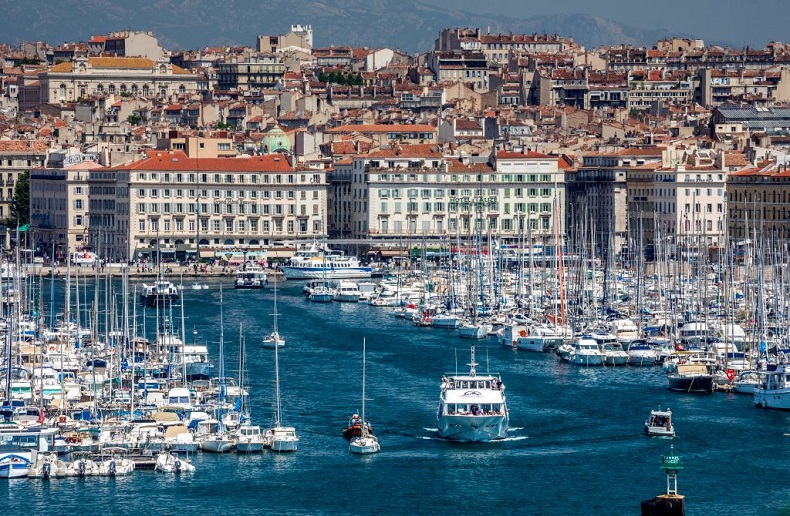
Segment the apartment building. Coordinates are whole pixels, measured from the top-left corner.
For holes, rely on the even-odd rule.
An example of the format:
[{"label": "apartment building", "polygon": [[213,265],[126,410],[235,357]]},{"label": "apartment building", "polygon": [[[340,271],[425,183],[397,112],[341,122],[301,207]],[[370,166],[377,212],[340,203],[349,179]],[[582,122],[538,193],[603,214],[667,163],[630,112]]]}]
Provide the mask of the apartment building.
[{"label": "apartment building", "polygon": [[311,25],[304,25],[299,24],[290,26],[290,31],[284,35],[257,35],[257,48],[258,52],[269,53],[279,53],[289,51],[299,51],[308,53],[312,50],[313,42],[313,31]]},{"label": "apartment building", "polygon": [[698,97],[701,105],[713,107],[738,100],[748,101],[758,105],[776,102],[790,102],[790,69],[783,67],[778,70],[753,70],[720,68],[716,69],[705,68],[698,71],[697,76],[699,80]]},{"label": "apartment building", "polygon": [[638,233],[645,246],[654,245],[660,242],[669,243],[671,249],[688,249],[697,246],[720,246],[724,243],[727,196],[727,173],[721,165],[722,156],[710,150],[696,149],[692,150],[670,148],[663,151],[661,160],[654,161],[629,169],[627,173],[628,223],[633,240]]},{"label": "apartment building", "polygon": [[447,52],[435,51],[428,54],[428,67],[433,71],[436,82],[450,81],[463,83],[471,87],[476,91],[485,92],[489,90],[489,72],[488,61],[485,55],[481,52],[455,51]]},{"label": "apartment building", "polygon": [[462,50],[469,51],[481,51],[491,61],[506,63],[510,52],[518,50],[530,53],[545,53],[558,54],[570,47],[574,46],[572,40],[555,35],[533,33],[529,34],[482,33],[480,28],[471,29],[467,28],[449,28],[441,31],[435,45],[435,50],[444,51]]},{"label": "apartment building", "polygon": [[657,70],[643,72],[633,72],[629,78],[629,89],[627,106],[629,110],[644,110],[656,105],[673,104],[686,104],[692,102],[695,96],[695,87],[693,79],[683,72],[676,72],[672,74],[665,74]]},{"label": "apartment building", "polygon": [[774,241],[786,242],[790,237],[790,172],[786,164],[779,164],[775,161],[764,161],[729,175],[727,182],[728,201],[727,206],[727,230],[731,242],[736,243],[756,239],[764,239],[769,242]]},{"label": "apartment building", "polygon": [[30,222],[36,243],[48,255],[54,245],[57,253],[64,256],[71,252],[90,248],[92,243],[89,231],[89,185],[88,180],[90,171],[97,168],[103,168],[98,162],[98,156],[94,154],[86,154],[69,150],[50,152],[45,169],[43,160],[37,168],[31,169],[30,182]]},{"label": "apartment building", "polygon": [[[46,142],[37,140],[0,140],[0,220],[6,220],[10,215],[10,206],[14,196],[16,183],[20,174],[43,166],[46,159],[48,146]],[[0,230],[0,238],[4,238],[5,232]]]},{"label": "apartment building", "polygon": [[627,188],[627,174],[630,169],[642,166],[648,163],[661,163],[662,149],[653,146],[640,148],[636,147],[610,152],[598,152],[582,156],[582,166],[567,174],[568,206],[569,223],[578,242],[595,242],[600,251],[613,250],[616,255],[628,246],[629,236],[629,219]]},{"label": "apartment building", "polygon": [[285,66],[280,56],[272,54],[260,54],[255,56],[233,57],[226,61],[217,64],[219,90],[254,91],[259,91],[264,88],[270,88],[283,78],[285,71]]},{"label": "apartment building", "polygon": [[565,200],[563,173],[559,170],[557,157],[531,152],[498,152],[482,159],[465,156],[446,156],[434,145],[405,145],[376,151],[367,155],[354,157],[343,169],[347,182],[345,192],[350,192],[349,204],[344,205],[351,215],[347,217],[349,237],[387,241],[399,239],[425,238],[435,240],[451,236],[470,236],[479,233],[498,237],[504,242],[515,242],[527,231],[537,238],[553,239],[557,234],[564,234],[564,224],[560,209]]},{"label": "apartment building", "polygon": [[110,33],[103,37],[96,39],[92,39],[93,51],[104,52],[111,55],[126,57],[144,57],[154,61],[160,60],[164,53],[164,49],[159,45],[158,40],[151,32],[133,31],[118,31]]},{"label": "apartment building", "polygon": [[[193,158],[180,151],[148,151],[146,159],[107,170],[116,174],[116,188],[128,188],[129,216],[127,249],[115,248],[108,252],[123,253],[130,257],[152,257],[159,253],[179,259],[194,255],[198,251],[210,253],[230,247],[240,249],[264,246],[276,240],[318,239],[325,232],[324,211],[327,202],[325,172],[321,170],[294,169],[287,156],[280,154],[234,158]],[[118,173],[129,173],[125,181]]]}]

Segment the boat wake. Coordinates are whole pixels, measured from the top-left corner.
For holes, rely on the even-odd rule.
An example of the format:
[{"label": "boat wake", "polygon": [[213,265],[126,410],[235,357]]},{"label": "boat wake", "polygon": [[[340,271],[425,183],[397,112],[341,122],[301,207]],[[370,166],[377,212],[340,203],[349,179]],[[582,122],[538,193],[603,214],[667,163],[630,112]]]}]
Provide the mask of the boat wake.
[{"label": "boat wake", "polygon": [[518,441],[525,440],[529,439],[529,436],[510,436],[512,437],[507,437],[493,441],[491,442],[513,442]]}]

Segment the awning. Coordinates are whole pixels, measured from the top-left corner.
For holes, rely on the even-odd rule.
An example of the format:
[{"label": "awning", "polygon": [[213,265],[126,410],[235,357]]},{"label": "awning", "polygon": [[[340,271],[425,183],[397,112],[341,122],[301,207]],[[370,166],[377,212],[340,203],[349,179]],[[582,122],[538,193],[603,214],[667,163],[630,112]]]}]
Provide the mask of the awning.
[{"label": "awning", "polygon": [[267,254],[266,253],[266,258],[270,259],[277,258],[291,258],[294,254],[294,250],[269,250]]},{"label": "awning", "polygon": [[210,258],[215,256],[215,254],[213,250],[201,250],[200,253],[200,257],[203,258]]},{"label": "awning", "polygon": [[409,256],[409,250],[389,249],[379,249],[377,250],[372,250],[367,253],[370,255],[376,255],[380,253],[382,257],[394,257],[398,256],[407,257]]}]

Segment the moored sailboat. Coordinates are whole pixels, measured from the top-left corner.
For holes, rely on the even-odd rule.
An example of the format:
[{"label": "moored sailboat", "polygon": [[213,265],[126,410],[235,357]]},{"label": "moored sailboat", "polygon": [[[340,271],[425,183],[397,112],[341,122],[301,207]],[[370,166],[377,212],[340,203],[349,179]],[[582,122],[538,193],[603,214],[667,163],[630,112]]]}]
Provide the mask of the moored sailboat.
[{"label": "moored sailboat", "polygon": [[264,437],[272,451],[281,452],[296,452],[299,440],[294,427],[287,427],[282,425],[281,412],[281,406],[279,380],[279,371],[278,346],[274,346],[275,352],[275,390],[274,403],[273,426],[264,432]]}]

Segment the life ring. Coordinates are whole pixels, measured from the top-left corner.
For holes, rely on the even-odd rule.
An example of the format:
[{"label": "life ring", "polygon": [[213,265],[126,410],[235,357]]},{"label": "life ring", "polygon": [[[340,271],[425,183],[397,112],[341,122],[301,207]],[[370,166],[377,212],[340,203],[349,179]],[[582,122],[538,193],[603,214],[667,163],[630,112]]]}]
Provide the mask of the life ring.
[{"label": "life ring", "polygon": [[49,347],[49,351],[52,352],[54,352],[56,348],[54,345],[50,345]]},{"label": "life ring", "polygon": [[59,415],[58,418],[58,424],[65,424],[67,419],[65,415]]},{"label": "life ring", "polygon": [[519,332],[519,335],[522,337],[526,337],[527,335],[527,333],[525,329],[521,329]]}]

